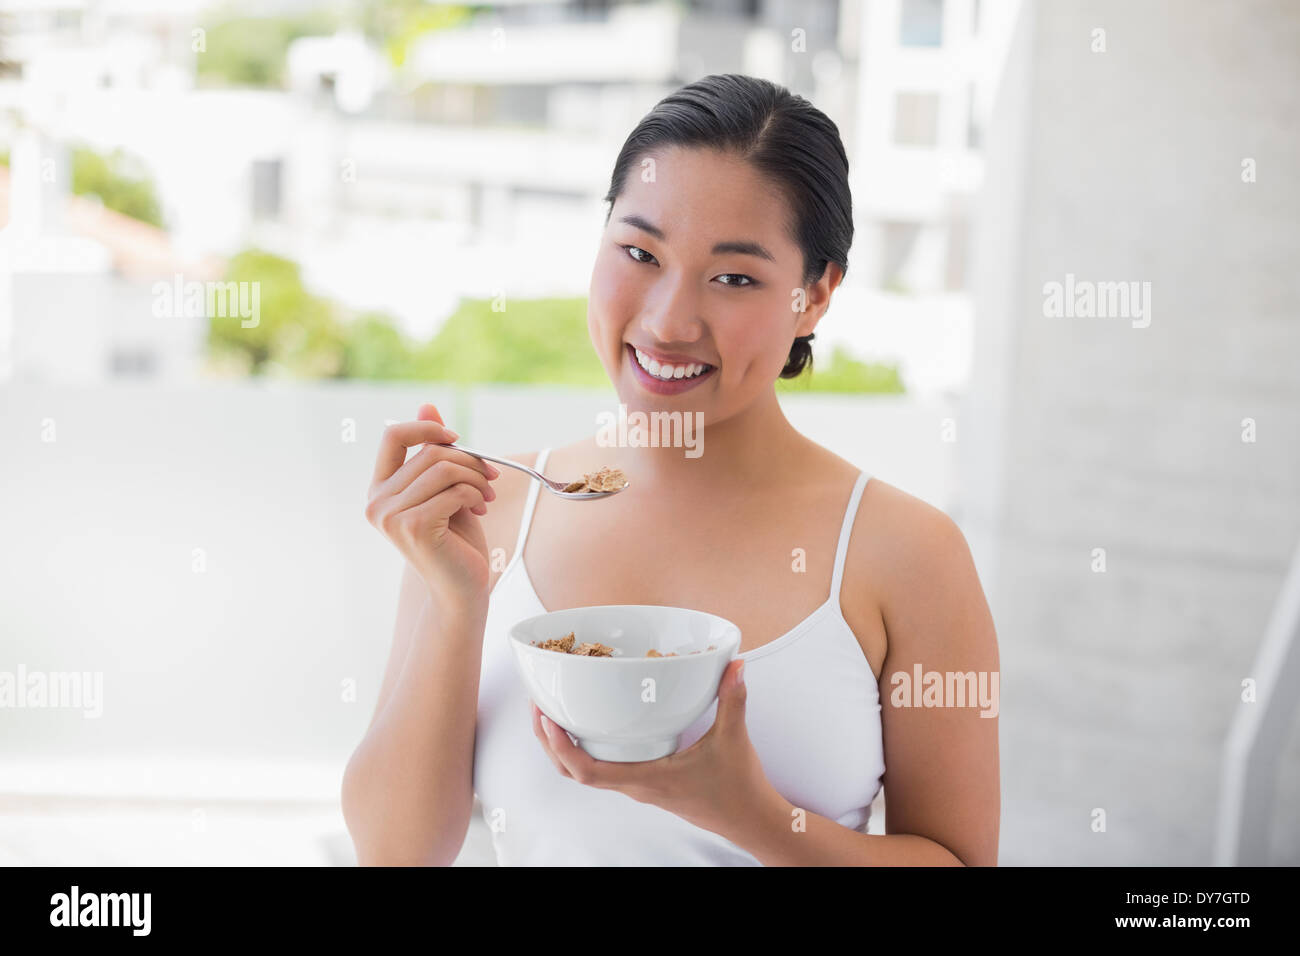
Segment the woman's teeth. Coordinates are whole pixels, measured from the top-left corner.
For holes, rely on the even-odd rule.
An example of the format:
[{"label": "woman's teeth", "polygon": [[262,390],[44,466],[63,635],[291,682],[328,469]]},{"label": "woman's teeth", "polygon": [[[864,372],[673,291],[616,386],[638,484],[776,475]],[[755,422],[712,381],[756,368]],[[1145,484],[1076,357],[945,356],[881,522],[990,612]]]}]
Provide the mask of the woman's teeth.
[{"label": "woman's teeth", "polygon": [[637,363],[651,375],[665,380],[695,377],[712,367],[708,365],[699,363],[687,365],[662,365],[658,362],[634,347]]}]

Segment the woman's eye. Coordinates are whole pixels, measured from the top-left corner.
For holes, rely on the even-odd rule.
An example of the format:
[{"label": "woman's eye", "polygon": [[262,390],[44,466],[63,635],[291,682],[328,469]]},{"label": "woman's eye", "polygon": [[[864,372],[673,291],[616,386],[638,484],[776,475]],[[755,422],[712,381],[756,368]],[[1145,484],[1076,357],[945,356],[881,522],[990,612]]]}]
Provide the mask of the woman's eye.
[{"label": "woman's eye", "polygon": [[729,280],[744,280],[742,281],[726,281],[722,283],[728,285],[740,287],[746,286],[754,284],[754,280],[746,275],[740,274],[724,274],[718,277],[721,280],[731,279]]},{"label": "woman's eye", "polygon": [[655,261],[653,256],[641,248],[631,245],[624,245],[623,247],[634,260],[638,262],[651,262]]}]

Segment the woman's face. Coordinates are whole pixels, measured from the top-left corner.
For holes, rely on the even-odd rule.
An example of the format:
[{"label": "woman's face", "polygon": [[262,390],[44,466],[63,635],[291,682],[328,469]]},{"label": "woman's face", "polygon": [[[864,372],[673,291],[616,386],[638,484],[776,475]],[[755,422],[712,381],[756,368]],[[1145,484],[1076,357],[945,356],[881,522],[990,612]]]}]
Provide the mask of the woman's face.
[{"label": "woman's face", "polygon": [[[795,290],[803,287],[803,257],[787,229],[791,216],[783,197],[746,162],[713,150],[674,148],[651,154],[654,165],[634,164],[609,216],[595,263],[589,293],[588,322],[591,338],[622,402],[631,408],[700,411],[708,422],[718,422],[746,407],[774,384],[786,362],[793,337],[808,334],[825,308],[813,289],[800,313]],[[697,376],[682,375],[665,381],[640,367],[635,349],[662,367],[696,372],[701,364],[708,366]]]}]

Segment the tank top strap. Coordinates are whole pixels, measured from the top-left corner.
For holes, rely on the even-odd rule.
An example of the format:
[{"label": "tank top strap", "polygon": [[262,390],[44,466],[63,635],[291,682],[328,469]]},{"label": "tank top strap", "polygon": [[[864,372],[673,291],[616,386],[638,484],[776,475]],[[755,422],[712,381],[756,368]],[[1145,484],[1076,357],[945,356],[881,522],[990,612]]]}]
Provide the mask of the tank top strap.
[{"label": "tank top strap", "polygon": [[838,541],[831,586],[831,598],[837,597],[840,592],[849,541],[863,491],[870,477],[865,471],[860,471],[848,501]]},{"label": "tank top strap", "polygon": [[[516,545],[512,560],[520,560],[530,527],[532,518],[541,488],[541,483],[530,477],[529,488],[524,509],[522,516]],[[542,450],[538,455],[533,469],[543,474],[550,447]]]}]

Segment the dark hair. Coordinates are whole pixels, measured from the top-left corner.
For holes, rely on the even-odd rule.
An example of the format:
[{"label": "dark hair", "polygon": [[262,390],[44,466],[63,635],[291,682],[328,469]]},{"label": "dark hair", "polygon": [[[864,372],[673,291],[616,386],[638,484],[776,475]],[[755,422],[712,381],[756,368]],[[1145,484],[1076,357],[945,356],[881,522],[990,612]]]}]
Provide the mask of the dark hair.
[{"label": "dark hair", "polygon": [[[805,285],[820,278],[831,261],[847,273],[847,254],[854,236],[847,156],[836,124],[804,98],[770,81],[738,74],[714,74],[688,84],[661,100],[633,129],[617,157],[606,202],[610,203],[606,223],[631,167],[650,151],[673,146],[710,148],[737,153],[783,192],[793,218],[786,226],[803,253]],[[795,338],[780,378],[794,378],[812,365],[812,334]]]}]

